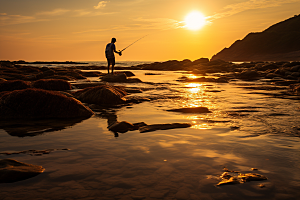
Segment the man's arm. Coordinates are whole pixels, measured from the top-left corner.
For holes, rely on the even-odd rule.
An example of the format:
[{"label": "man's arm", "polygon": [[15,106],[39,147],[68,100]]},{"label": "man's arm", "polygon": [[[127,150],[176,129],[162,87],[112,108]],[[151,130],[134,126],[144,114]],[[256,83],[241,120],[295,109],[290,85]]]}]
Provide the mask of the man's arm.
[{"label": "man's arm", "polygon": [[120,51],[116,51],[115,45],[113,45],[113,52],[118,53],[121,57],[121,52]]}]

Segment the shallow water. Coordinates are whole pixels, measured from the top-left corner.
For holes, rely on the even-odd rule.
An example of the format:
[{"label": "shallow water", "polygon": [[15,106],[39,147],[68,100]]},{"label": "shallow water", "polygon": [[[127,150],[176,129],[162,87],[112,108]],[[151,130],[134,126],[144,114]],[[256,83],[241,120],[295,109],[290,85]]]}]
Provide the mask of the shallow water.
[{"label": "shallow water", "polygon": [[[172,72],[150,71],[161,75],[145,75],[148,71],[132,71],[143,81],[157,84],[127,84],[127,86],[144,88],[145,92],[131,95],[157,98],[152,101],[115,109],[108,109],[105,113],[99,112],[88,120],[64,123],[56,129],[48,129],[40,124],[54,123],[60,124],[54,121],[36,123],[35,127],[46,131],[38,131],[33,128],[31,136],[25,137],[12,136],[16,129],[12,128],[0,129],[0,152],[10,152],[27,150],[60,149],[67,148],[72,150],[66,151],[56,151],[40,156],[32,156],[24,154],[8,155],[0,155],[0,159],[11,158],[23,162],[42,166],[46,169],[44,173],[33,178],[19,182],[0,185],[0,199],[155,199],[300,199],[300,166],[299,101],[285,96],[279,98],[272,95],[281,91],[265,91],[242,88],[246,86],[258,86],[270,84],[263,82],[247,82],[237,81],[229,83],[184,83],[175,80],[183,76],[193,76],[182,72]],[[190,128],[174,129],[143,133],[132,131],[122,134],[117,137],[107,129],[107,116],[117,117],[118,121],[127,121],[131,123],[142,122],[149,124],[174,123],[178,122],[183,123],[187,122],[194,125]],[[254,181],[236,185],[216,186],[224,167],[244,173],[257,173],[269,177],[264,181]],[[206,106],[213,112],[206,114],[188,114],[165,111],[169,109],[197,106]],[[250,168],[259,168],[254,172]],[[258,184],[265,184],[262,189]],[[91,78],[92,82],[98,78]]]}]

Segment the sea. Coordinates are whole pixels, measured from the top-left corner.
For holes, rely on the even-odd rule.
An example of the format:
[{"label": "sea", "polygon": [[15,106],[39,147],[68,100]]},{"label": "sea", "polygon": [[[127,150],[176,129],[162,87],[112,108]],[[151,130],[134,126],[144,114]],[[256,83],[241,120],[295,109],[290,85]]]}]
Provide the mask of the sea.
[{"label": "sea", "polygon": [[[58,199],[143,200],[163,199],[168,200],[244,200],[259,199],[263,200],[288,199],[293,200],[300,199],[300,118],[300,102],[298,96],[286,95],[287,88],[283,86],[274,88],[274,84],[270,80],[264,79],[253,81],[232,80],[228,83],[184,82],[185,78],[196,78],[200,76],[187,71],[163,71],[131,70],[143,83],[113,83],[132,89],[140,89],[143,93],[129,93],[128,96],[143,97],[152,100],[126,106],[95,110],[95,115],[88,119],[79,121],[45,120],[8,122],[0,127],[0,153],[7,152],[11,155],[0,154],[0,159],[10,158],[22,162],[41,166],[45,168],[44,173],[28,179],[12,183],[0,183],[0,200]],[[143,122],[149,124],[191,123],[191,127],[141,133],[137,130],[116,134],[108,130],[108,122],[111,118],[132,123]],[[222,180],[221,176],[224,172],[237,179],[245,174],[253,174],[266,177],[266,180],[257,180],[239,181],[230,184],[218,185]],[[171,109],[186,108],[207,107],[212,113],[186,113],[170,112]],[[131,62],[117,62],[117,66],[130,66],[149,62]],[[105,66],[106,62],[91,62],[87,65]],[[100,82],[99,77],[89,77],[88,82]],[[47,67],[58,67],[54,65],[43,65]],[[211,78],[217,74],[206,74]],[[28,133],[21,137],[19,133]],[[36,150],[36,154],[28,150]],[[25,151],[28,153],[12,153]],[[49,149],[49,153],[42,152]]]}]

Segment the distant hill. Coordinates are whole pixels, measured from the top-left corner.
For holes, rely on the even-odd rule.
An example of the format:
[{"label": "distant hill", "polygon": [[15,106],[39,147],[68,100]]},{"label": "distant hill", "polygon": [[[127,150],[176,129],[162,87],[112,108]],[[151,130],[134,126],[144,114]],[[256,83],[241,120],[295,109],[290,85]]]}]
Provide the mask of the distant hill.
[{"label": "distant hill", "polygon": [[211,60],[215,60],[220,59],[226,61],[237,61],[235,62],[244,61],[300,61],[300,15],[295,15],[295,16],[286,20],[273,25],[267,29],[262,32],[250,33],[243,39],[235,41],[229,48],[225,48],[217,54],[213,56]]}]

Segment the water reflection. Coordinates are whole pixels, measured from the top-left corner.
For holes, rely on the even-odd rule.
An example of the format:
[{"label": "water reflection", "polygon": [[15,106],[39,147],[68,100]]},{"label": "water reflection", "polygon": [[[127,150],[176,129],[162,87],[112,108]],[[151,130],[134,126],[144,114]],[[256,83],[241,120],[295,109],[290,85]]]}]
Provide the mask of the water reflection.
[{"label": "water reflection", "polygon": [[20,137],[35,136],[41,135],[45,133],[51,132],[58,131],[69,128],[75,125],[76,124],[81,123],[81,122],[86,119],[78,118],[75,118],[71,119],[54,119],[32,120],[17,120],[5,121],[1,121],[0,129],[2,129],[6,131],[9,135],[14,136]]}]

